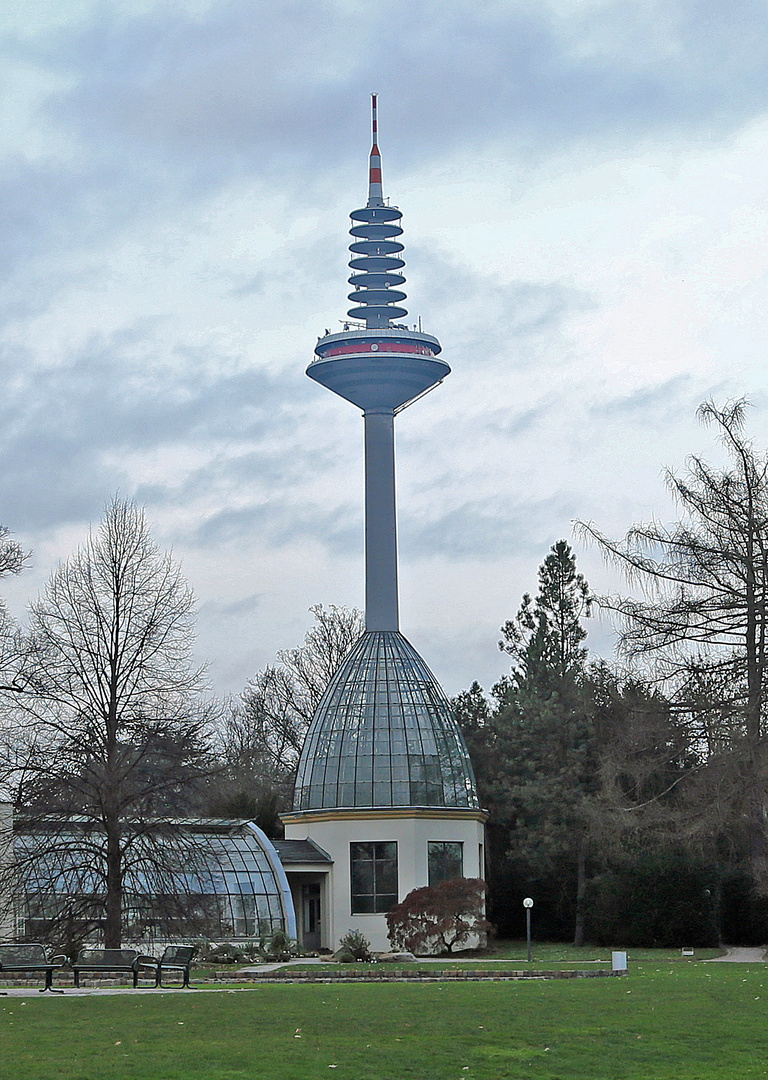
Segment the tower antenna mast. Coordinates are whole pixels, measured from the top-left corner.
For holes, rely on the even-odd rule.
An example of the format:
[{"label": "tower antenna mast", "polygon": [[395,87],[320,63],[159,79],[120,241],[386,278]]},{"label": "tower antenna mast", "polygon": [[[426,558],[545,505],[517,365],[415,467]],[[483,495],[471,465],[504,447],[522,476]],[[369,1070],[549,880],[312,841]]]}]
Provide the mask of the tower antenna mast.
[{"label": "tower antenna mast", "polygon": [[350,279],[353,290],[348,297],[356,304],[347,314],[359,324],[338,334],[327,334],[318,341],[308,375],[363,410],[365,430],[365,533],[366,629],[371,630],[399,630],[397,538],[395,488],[394,415],[442,381],[451,370],[438,356],[442,347],[434,336],[402,326],[399,322],[408,312],[400,303],[407,298],[401,287],[405,282],[400,210],[385,204],[382,186],[381,158],[378,142],[378,94],[371,94],[372,144],[369,161],[368,201],[365,207],[352,211]]}]

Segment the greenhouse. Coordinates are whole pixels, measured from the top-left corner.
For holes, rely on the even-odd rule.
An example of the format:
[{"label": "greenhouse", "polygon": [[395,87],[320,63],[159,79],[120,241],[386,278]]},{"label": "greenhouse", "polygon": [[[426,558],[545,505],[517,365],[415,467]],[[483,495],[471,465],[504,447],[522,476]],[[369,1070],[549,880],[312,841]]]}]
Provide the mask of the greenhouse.
[{"label": "greenhouse", "polygon": [[[125,940],[147,940],[197,936],[221,940],[251,938],[281,930],[295,938],[296,922],[290,888],[277,851],[265,834],[250,821],[209,819],[180,820],[164,819],[134,838],[124,851],[123,932]],[[106,853],[104,833],[91,821],[73,818],[53,828],[51,819],[34,822],[21,819],[14,823],[12,861],[6,866],[5,877],[15,896],[15,935],[21,938],[98,936],[104,918]]]}]

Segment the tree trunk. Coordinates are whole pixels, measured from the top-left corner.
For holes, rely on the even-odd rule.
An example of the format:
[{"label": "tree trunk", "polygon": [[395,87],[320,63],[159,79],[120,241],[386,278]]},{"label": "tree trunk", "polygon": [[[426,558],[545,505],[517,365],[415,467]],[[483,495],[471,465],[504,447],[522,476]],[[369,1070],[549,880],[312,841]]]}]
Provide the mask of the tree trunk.
[{"label": "tree trunk", "polygon": [[118,762],[119,752],[118,737],[116,679],[116,665],[112,662],[110,676],[110,692],[109,710],[106,720],[106,786],[104,816],[106,847],[106,889],[104,939],[105,948],[120,949],[122,941],[122,902],[123,878],[121,832],[121,806],[119,796]]},{"label": "tree trunk", "polygon": [[106,823],[106,844],[107,848],[106,869],[106,893],[104,935],[104,948],[120,948],[122,941],[122,893],[123,889],[120,827],[118,818],[110,815]]},{"label": "tree trunk", "polygon": [[573,945],[579,947],[584,944],[585,903],[587,882],[586,871],[587,843],[586,836],[581,836],[577,857],[576,919]]}]

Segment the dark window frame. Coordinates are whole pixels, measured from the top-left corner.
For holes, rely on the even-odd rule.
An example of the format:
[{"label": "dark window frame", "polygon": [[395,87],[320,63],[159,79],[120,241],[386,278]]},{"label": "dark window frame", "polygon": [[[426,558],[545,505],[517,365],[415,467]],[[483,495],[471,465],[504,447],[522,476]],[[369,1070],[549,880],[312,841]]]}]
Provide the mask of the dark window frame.
[{"label": "dark window frame", "polygon": [[[399,889],[398,856],[398,841],[360,841],[350,843],[350,898],[352,914],[386,914],[398,903]],[[364,889],[359,886],[366,882],[362,879],[367,879],[368,887]]]},{"label": "dark window frame", "polygon": [[[436,886],[442,882],[464,876],[464,843],[460,841],[436,840],[427,842],[428,883],[430,887]],[[439,863],[439,856],[442,855],[445,863],[445,855],[448,848],[458,849],[458,873],[446,872],[438,869]],[[437,848],[442,849],[439,853]]]}]

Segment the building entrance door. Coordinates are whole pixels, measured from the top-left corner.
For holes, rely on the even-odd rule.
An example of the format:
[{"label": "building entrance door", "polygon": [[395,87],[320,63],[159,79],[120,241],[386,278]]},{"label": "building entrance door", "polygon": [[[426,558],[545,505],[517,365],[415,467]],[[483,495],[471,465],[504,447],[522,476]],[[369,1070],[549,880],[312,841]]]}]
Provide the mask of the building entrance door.
[{"label": "building entrance door", "polygon": [[302,945],[305,950],[316,950],[320,948],[321,942],[321,918],[320,883],[314,884],[303,884],[302,889]]}]

